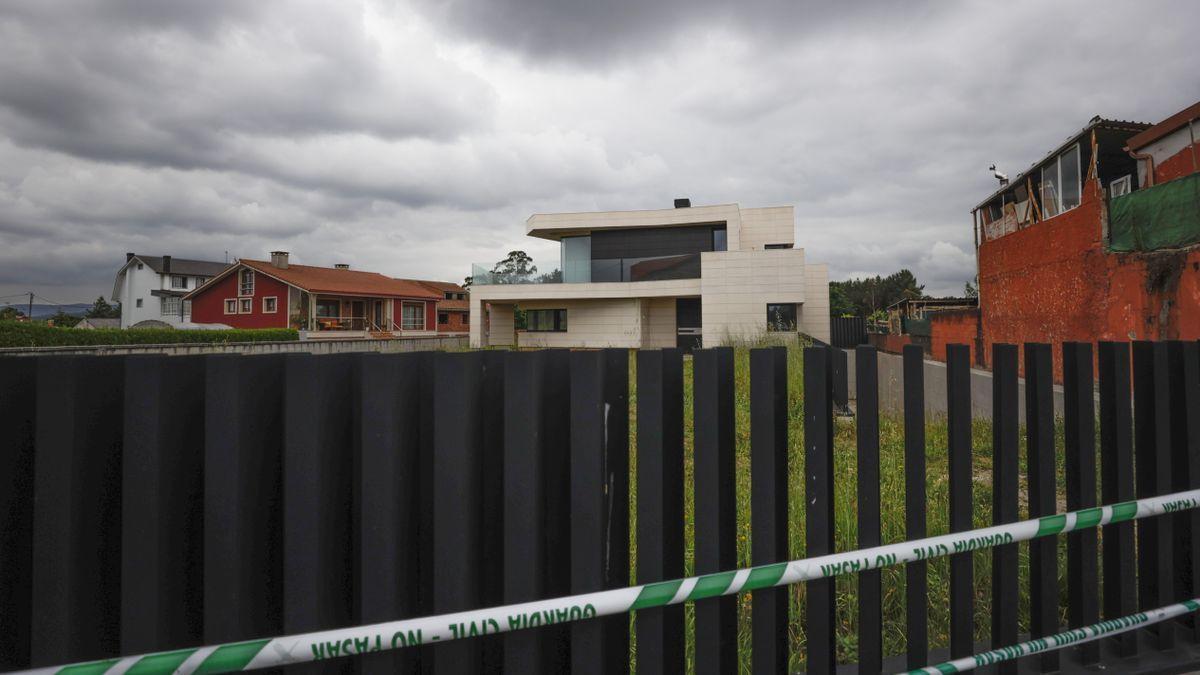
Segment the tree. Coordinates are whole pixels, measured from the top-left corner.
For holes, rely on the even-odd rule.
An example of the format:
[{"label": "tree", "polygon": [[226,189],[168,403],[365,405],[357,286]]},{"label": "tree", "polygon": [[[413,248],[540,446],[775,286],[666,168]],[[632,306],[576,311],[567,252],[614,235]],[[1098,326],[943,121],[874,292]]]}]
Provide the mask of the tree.
[{"label": "tree", "polygon": [[524,251],[517,250],[509,252],[506,258],[496,263],[492,271],[497,283],[514,283],[537,272],[537,268],[533,263],[533,259]]},{"label": "tree", "polygon": [[55,314],[46,321],[56,327],[69,328],[74,327],[82,318],[65,313],[60,307]]},{"label": "tree", "polygon": [[964,296],[967,298],[978,298],[978,275],[976,275],[973,282],[971,281],[966,282],[964,289]]},{"label": "tree", "polygon": [[0,320],[8,321],[17,320],[25,316],[24,312],[14,306],[11,305],[0,308]]},{"label": "tree", "polygon": [[109,303],[100,295],[96,300],[91,308],[86,311],[84,315],[87,318],[120,318],[121,312],[119,304],[115,306]]},{"label": "tree", "polygon": [[898,301],[924,297],[924,286],[919,284],[914,274],[909,269],[903,269],[886,277],[879,276],[853,279],[841,282],[831,282],[830,287],[831,314],[836,317],[845,314],[867,317],[875,315]]},{"label": "tree", "polygon": [[473,276],[466,276],[462,285],[465,288],[471,288],[473,281]]}]

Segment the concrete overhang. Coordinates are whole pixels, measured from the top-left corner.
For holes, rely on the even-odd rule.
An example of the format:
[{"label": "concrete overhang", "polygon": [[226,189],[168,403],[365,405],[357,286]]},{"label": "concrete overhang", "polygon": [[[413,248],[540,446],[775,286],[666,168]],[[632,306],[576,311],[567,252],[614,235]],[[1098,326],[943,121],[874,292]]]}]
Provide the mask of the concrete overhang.
[{"label": "concrete overhang", "polygon": [[701,279],[691,279],[630,282],[562,283],[473,285],[471,289],[471,300],[481,302],[497,302],[531,300],[567,300],[584,301],[592,299],[603,299],[701,296]]},{"label": "concrete overhang", "polygon": [[737,203],[705,206],[629,211],[535,214],[527,219],[526,227],[527,235],[550,240],[558,240],[565,236],[581,235],[598,230],[687,226],[722,223],[735,225],[740,223],[740,211]]}]

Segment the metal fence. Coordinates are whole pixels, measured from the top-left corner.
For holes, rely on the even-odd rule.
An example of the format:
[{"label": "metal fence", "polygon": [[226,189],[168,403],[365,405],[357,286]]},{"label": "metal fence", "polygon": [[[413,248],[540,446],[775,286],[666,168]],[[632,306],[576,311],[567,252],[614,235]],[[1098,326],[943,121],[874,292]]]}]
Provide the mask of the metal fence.
[{"label": "metal fence", "polygon": [[[636,405],[630,406],[630,355],[626,350],[190,357],[49,357],[0,359],[0,645],[0,669],[40,666],[430,615],[680,578],[690,543],[698,576],[737,568],[736,399],[749,403],[751,565],[834,553],[834,467],[851,449],[834,445],[835,350],[819,347],[804,352],[803,438],[788,438],[787,352],[782,347],[750,350],[748,392],[735,391],[735,353],[725,348],[695,351],[691,380],[692,425],[685,426],[686,365],[678,349],[636,353]],[[1067,510],[1108,504],[1200,487],[1200,349],[1194,342],[1064,344],[1066,409],[1062,424]],[[1192,511],[1067,533],[1066,595],[1061,594],[1055,537],[992,548],[990,642],[975,644],[973,552],[954,553],[950,561],[950,657],[1018,642],[1019,546],[1029,546],[1030,631],[1035,638],[1058,633],[1062,608],[1074,628],[1195,597],[1200,512]],[[629,669],[632,633],[627,615],[615,615],[497,635],[473,624],[457,627],[473,639],[290,668],[300,672],[621,672]],[[836,662],[835,580],[809,580],[798,604],[779,586],[752,590],[752,639],[739,645],[736,596],[697,598],[693,627],[696,673],[734,671],[744,648],[754,673],[786,672],[791,654],[802,652],[807,672],[834,672]],[[1020,484],[1022,430],[1016,418],[1018,347],[995,346],[991,520],[998,524],[1059,512],[1050,346],[1028,343],[1023,353],[1026,378],[1025,491]],[[859,673],[926,665],[944,655],[930,651],[926,562],[905,565],[905,654],[884,654],[880,570],[859,571],[854,633]],[[1098,642],[1027,657],[1025,667],[1067,670],[1099,662],[1119,672],[1169,670],[1194,659],[1200,624],[1188,616]],[[856,349],[857,547],[882,544],[877,353]],[[948,347],[948,485],[951,532],[972,530],[973,461],[968,349]],[[926,537],[927,477],[922,351],[909,345],[904,352],[905,536],[910,540]],[[684,671],[687,634],[682,604],[636,611],[636,669],[648,673]],[[693,432],[694,539],[687,541],[684,522],[685,437]],[[804,452],[803,508],[789,503],[788,465]],[[789,550],[788,527],[802,513],[805,526],[804,551]],[[806,642],[797,645],[787,626],[799,610]],[[636,472],[630,466],[630,413],[636,413]],[[630,537],[636,538],[637,568],[631,576]],[[1092,369],[1098,362],[1098,410]]]},{"label": "metal fence", "polygon": [[843,348],[853,348],[859,345],[867,344],[867,323],[864,317],[831,317],[831,342],[834,347]]}]

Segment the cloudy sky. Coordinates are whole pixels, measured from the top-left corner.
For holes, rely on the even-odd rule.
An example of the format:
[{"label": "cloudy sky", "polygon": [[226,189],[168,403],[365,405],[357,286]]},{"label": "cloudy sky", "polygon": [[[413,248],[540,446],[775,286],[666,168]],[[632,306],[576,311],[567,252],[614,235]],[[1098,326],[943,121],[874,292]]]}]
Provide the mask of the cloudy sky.
[{"label": "cloudy sky", "polygon": [[969,209],[994,187],[988,164],[1017,173],[1096,115],[1155,122],[1200,98],[1195,28],[1200,22],[1200,2],[797,2],[793,0],[413,0],[6,0],[0,4],[0,296],[29,290],[64,303],[107,295],[125,251],[219,260],[288,249],[296,262],[325,265],[342,262],[396,276],[462,280],[473,261],[494,261],[511,249],[525,248],[546,270],[557,263],[556,247],[524,237],[524,220],[534,212],[659,208],[684,195],[696,204],[795,205],[798,242],[837,279],[910,267],[933,293],[958,293],[975,269]]}]

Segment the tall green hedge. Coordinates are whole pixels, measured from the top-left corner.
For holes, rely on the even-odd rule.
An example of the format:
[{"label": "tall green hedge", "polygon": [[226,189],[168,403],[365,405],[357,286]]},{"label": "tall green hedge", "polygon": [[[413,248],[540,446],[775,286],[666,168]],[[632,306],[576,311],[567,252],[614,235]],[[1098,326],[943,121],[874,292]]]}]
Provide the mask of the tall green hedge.
[{"label": "tall green hedge", "polygon": [[56,327],[33,323],[10,321],[0,321],[0,348],[13,347],[117,345],[200,343],[259,342],[295,341],[299,339],[298,331],[290,329],[181,330],[168,328],[120,329],[83,329]]}]

